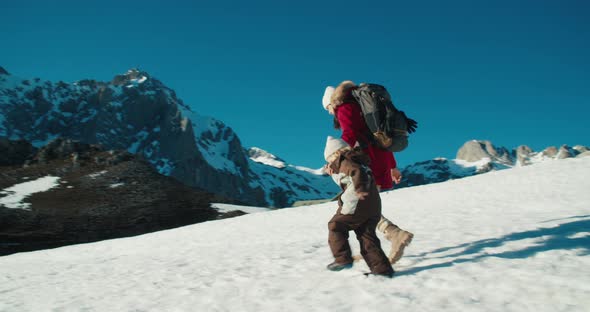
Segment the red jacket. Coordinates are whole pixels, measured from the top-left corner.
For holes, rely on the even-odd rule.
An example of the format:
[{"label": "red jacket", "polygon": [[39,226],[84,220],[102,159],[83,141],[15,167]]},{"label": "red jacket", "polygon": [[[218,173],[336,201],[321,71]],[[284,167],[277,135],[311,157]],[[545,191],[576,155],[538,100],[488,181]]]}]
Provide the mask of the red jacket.
[{"label": "red jacket", "polygon": [[362,150],[368,154],[371,160],[370,167],[376,180],[376,184],[380,186],[382,190],[392,188],[393,182],[391,175],[391,169],[396,168],[397,166],[393,153],[377,147],[369,143],[367,136],[369,132],[368,128],[365,122],[359,105],[352,103],[344,103],[335,108],[335,115],[339,123],[342,130],[342,139],[352,147],[358,142],[361,147],[368,146]]}]

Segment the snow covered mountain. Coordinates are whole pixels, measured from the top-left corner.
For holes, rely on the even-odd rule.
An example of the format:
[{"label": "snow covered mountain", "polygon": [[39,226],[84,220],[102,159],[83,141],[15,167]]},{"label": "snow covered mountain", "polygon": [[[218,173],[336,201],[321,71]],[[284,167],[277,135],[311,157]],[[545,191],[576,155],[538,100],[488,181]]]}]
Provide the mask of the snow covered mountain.
[{"label": "snow covered mountain", "polygon": [[449,180],[462,178],[493,171],[513,168],[537,164],[548,161],[571,158],[590,156],[590,148],[579,145],[572,147],[564,145],[559,148],[549,147],[540,152],[533,151],[530,147],[523,145],[511,150],[503,147],[496,147],[489,141],[472,140],[467,142],[458,150],[456,159],[439,158],[427,161],[420,162],[404,167],[402,171],[404,179],[398,187],[407,187],[442,182]]},{"label": "snow covered mountain", "polygon": [[[416,235],[404,256],[395,266],[396,276],[392,279],[362,276],[368,269],[364,262],[356,262],[352,269],[339,272],[326,271],[325,265],[332,261],[327,240],[327,222],[336,209],[334,203],[257,213],[134,237],[0,257],[0,311],[330,311],[499,311],[578,312],[587,311],[590,304],[590,179],[590,157],[543,163],[440,183],[396,190],[382,194],[383,214]],[[353,251],[360,250],[352,234],[350,240]],[[390,245],[381,237],[382,247],[388,253]]]},{"label": "snow covered mountain", "polygon": [[193,111],[178,98],[173,90],[145,72],[133,69],[122,75],[118,75],[110,82],[83,80],[70,84],[61,81],[56,83],[39,79],[24,79],[9,74],[6,70],[0,69],[0,137],[6,137],[12,140],[25,139],[38,148],[57,137],[68,138],[91,144],[100,144],[109,149],[125,150],[143,156],[162,174],[173,177],[188,185],[200,188],[254,205],[280,207],[288,206],[296,200],[326,198],[333,194],[335,187],[329,184],[329,178],[315,171],[270,161],[274,156],[256,149],[248,150],[243,147],[236,133],[222,122],[213,118],[202,116]]}]

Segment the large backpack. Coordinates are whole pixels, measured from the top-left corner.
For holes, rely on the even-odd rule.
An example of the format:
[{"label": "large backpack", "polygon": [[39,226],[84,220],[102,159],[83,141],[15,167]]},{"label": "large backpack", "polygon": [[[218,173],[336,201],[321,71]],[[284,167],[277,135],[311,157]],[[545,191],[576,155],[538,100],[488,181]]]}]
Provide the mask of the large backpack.
[{"label": "large backpack", "polygon": [[413,133],[417,126],[417,122],[407,117],[403,111],[396,109],[387,90],[382,86],[377,84],[363,83],[359,87],[352,90],[352,94],[360,106],[366,123],[370,131],[369,136],[372,143],[386,150],[393,152],[398,152],[404,150],[408,145],[408,139],[409,133]]}]

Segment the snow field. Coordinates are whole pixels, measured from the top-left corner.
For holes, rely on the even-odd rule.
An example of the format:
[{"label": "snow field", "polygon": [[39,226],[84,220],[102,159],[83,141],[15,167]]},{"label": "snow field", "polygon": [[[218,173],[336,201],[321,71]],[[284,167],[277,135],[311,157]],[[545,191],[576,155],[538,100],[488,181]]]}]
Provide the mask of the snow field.
[{"label": "snow field", "polygon": [[[0,311],[552,311],[586,311],[590,301],[590,220],[590,157],[545,163],[436,184],[402,189],[382,194],[384,215],[403,228],[413,232],[416,236],[402,259],[394,267],[398,274],[392,279],[362,276],[369,269],[361,260],[350,270],[332,273],[324,268],[332,259],[327,242],[327,223],[336,209],[333,203],[263,212],[134,237],[0,257]],[[351,232],[350,244],[358,252],[358,243]],[[389,243],[382,238],[383,251],[389,252]]]},{"label": "snow field", "polygon": [[0,197],[0,204],[7,208],[16,209],[30,209],[31,204],[22,202],[25,198],[35,193],[47,191],[59,185],[59,177],[51,176],[47,176],[38,179],[17,184],[11,187],[5,189],[0,192],[5,197]]}]

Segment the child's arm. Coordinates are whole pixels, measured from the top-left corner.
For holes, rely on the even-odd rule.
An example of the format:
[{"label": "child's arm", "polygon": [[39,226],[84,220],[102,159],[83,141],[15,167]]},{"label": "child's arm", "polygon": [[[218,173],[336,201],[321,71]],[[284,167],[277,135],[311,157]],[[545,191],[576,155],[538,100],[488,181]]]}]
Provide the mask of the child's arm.
[{"label": "child's arm", "polygon": [[342,214],[354,214],[359,200],[364,200],[366,196],[368,196],[371,185],[371,181],[372,177],[368,174],[367,168],[356,163],[344,159],[340,168],[340,173],[345,176],[339,181],[345,185],[345,190],[341,197],[343,204],[341,211]]},{"label": "child's arm", "polygon": [[367,166],[362,165],[350,161],[346,161],[347,165],[344,170],[346,175],[351,177],[355,190],[358,195],[364,195],[359,199],[364,199],[364,196],[368,195],[371,186],[372,176]]}]

